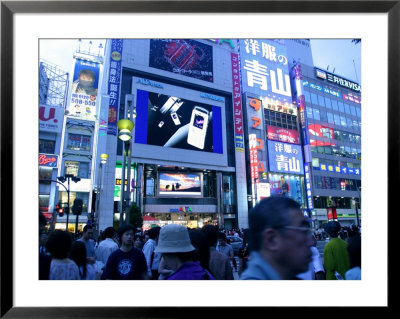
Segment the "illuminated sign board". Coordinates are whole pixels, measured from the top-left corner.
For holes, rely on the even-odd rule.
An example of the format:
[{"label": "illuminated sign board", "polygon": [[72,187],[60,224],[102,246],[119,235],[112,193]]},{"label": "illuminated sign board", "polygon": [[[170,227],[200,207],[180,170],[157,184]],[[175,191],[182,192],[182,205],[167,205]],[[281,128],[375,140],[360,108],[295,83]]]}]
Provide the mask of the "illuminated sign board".
[{"label": "illuminated sign board", "polygon": [[268,147],[269,167],[271,172],[302,174],[304,173],[303,164],[302,151],[300,145],[291,144],[273,141],[268,141]]},{"label": "illuminated sign board", "polygon": [[41,105],[39,108],[39,130],[42,131],[57,133],[61,133],[63,124],[64,108],[60,107],[51,106],[45,105]]},{"label": "illuminated sign board", "polygon": [[232,76],[233,92],[233,101],[234,119],[235,141],[235,151],[244,153],[244,145],[243,126],[243,122],[241,92],[240,80],[239,63],[238,54],[234,53],[231,53]]},{"label": "illuminated sign board", "polygon": [[243,84],[244,90],[261,96],[268,96],[283,101],[291,101],[291,90],[288,63],[285,46],[273,40],[259,39],[245,39],[239,41],[243,80]]},{"label": "illuminated sign board", "polygon": [[57,155],[39,154],[39,166],[46,167],[57,168],[58,158],[58,156]]},{"label": "illuminated sign board", "polygon": [[207,45],[200,42],[188,39],[150,39],[150,51],[149,66],[155,68],[182,75],[210,82],[213,82],[214,77],[213,72],[213,53],[212,46]]},{"label": "illuminated sign board", "polygon": [[222,112],[221,107],[193,101],[175,96],[166,95],[137,89],[137,96],[136,110],[137,114],[135,130],[135,143],[175,148],[223,154],[222,129]]},{"label": "illuminated sign board", "polygon": [[305,180],[306,187],[307,205],[310,210],[311,210],[315,207],[313,207],[313,202],[311,186],[310,165],[307,163],[304,164]]},{"label": "illuminated sign board", "polygon": [[322,79],[326,79],[327,81],[341,86],[350,89],[354,91],[359,92],[361,91],[361,88],[359,84],[335,75],[331,73],[324,71],[320,70],[316,68],[316,76]]},{"label": "illuminated sign board", "polygon": [[272,126],[267,125],[267,138],[270,140],[274,140],[289,143],[296,144],[300,144],[300,139],[299,134],[296,130],[288,129]]},{"label": "illuminated sign board", "polygon": [[122,59],[123,39],[112,39],[111,42],[111,55],[109,71],[108,79],[107,80],[108,84],[108,88],[107,92],[110,97],[109,102],[108,115],[108,119],[107,134],[112,135],[117,135],[117,124],[119,100],[120,88],[122,63]]},{"label": "illuminated sign board", "polygon": [[194,173],[166,173],[160,172],[158,180],[158,196],[178,197],[185,196],[198,197],[202,197],[202,175]]}]

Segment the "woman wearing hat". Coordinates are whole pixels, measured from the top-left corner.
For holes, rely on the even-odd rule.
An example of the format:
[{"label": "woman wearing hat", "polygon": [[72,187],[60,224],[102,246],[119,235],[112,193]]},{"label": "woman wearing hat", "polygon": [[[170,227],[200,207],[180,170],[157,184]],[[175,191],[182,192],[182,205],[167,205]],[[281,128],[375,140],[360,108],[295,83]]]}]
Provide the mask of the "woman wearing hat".
[{"label": "woman wearing hat", "polygon": [[159,236],[158,244],[155,250],[156,253],[161,253],[165,264],[171,270],[171,274],[166,278],[169,280],[212,280],[214,279],[210,272],[205,269],[200,265],[200,261],[194,261],[195,252],[195,248],[191,243],[188,231],[184,226],[174,224],[170,224],[161,228]]}]

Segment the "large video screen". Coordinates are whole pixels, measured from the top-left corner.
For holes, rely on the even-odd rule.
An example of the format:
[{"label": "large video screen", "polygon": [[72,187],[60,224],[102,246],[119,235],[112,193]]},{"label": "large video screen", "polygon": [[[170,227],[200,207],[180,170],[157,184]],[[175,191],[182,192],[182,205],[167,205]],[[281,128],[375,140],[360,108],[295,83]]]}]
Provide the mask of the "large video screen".
[{"label": "large video screen", "polygon": [[213,63],[212,46],[207,45],[194,40],[184,39],[152,39],[150,42],[150,52],[149,65],[152,67],[183,75],[210,82],[213,82]]},{"label": "large video screen", "polygon": [[202,197],[202,179],[200,174],[192,173],[167,173],[159,172],[158,195],[161,196],[195,196]]},{"label": "large video screen", "polygon": [[184,98],[146,91],[137,89],[137,114],[135,130],[135,143],[145,144],[159,146],[223,154],[222,133],[222,126],[221,107],[211,105],[192,101]]}]

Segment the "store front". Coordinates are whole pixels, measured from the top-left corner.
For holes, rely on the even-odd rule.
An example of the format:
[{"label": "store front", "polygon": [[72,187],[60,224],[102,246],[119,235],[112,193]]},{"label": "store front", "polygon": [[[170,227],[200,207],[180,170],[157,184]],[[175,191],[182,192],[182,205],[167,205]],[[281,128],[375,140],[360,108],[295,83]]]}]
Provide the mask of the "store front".
[{"label": "store front", "polygon": [[[144,223],[143,228],[151,229],[151,225],[156,225],[161,227],[165,225],[172,224],[179,224],[186,227],[193,229],[200,228],[207,224],[218,225],[218,218],[216,213],[202,213],[184,212],[180,212],[162,213],[153,213],[147,214],[143,217]],[[148,220],[148,216],[154,218],[149,224]]]}]

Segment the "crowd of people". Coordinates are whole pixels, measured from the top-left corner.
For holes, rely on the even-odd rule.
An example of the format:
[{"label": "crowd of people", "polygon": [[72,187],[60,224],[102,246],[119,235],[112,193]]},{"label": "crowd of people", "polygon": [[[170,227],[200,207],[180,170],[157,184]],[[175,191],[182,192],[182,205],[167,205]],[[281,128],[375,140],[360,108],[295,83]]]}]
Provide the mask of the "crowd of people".
[{"label": "crowd of people", "polygon": [[[354,280],[361,280],[361,235],[357,227],[350,227],[344,239],[339,237],[343,229],[337,221],[327,222],[325,230],[329,239],[324,248],[323,260],[317,248],[317,235],[311,231],[309,221],[302,213],[297,202],[287,197],[270,197],[264,199],[249,212],[249,229],[221,230],[216,226],[209,224],[197,229],[192,229],[176,224],[169,224],[162,227],[154,227],[144,232],[139,232],[131,225],[124,225],[117,230],[112,227],[105,228],[99,235],[97,242],[93,238],[93,228],[89,225],[85,226],[79,238],[74,238],[71,233],[61,230],[53,230],[48,234],[41,232],[39,242],[39,279],[58,280],[218,280],[231,280],[235,277],[242,280],[290,280],[294,279],[311,280],[335,280],[339,279]],[[227,236],[234,236],[242,238],[242,245],[237,253],[238,265]]]}]

